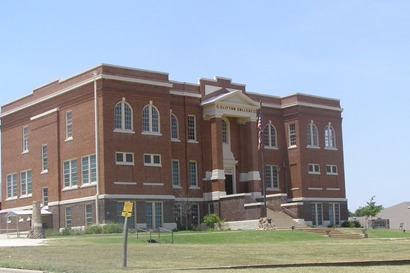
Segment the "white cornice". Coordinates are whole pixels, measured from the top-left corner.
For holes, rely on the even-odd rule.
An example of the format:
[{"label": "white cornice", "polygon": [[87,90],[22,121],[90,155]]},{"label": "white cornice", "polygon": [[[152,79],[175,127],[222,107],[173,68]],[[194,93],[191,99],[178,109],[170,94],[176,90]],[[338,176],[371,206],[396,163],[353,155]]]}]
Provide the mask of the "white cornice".
[{"label": "white cornice", "polygon": [[302,197],[298,198],[294,198],[288,199],[288,201],[295,202],[304,201],[319,202],[345,202],[348,200],[345,198],[323,198],[317,197],[319,198],[311,197]]},{"label": "white cornice", "polygon": [[0,119],[4,117],[22,110],[37,104],[43,102],[61,95],[88,84],[93,82],[95,80],[104,79],[122,81],[127,82],[144,84],[165,87],[172,88],[173,84],[166,82],[162,82],[147,80],[133,78],[117,76],[110,75],[104,74],[100,74],[93,77],[91,77],[83,81],[77,83],[46,96],[40,98],[31,102],[27,103],[0,114]]},{"label": "white cornice", "polygon": [[196,94],[180,91],[171,90],[170,93],[172,95],[183,96],[197,98],[202,98],[202,95],[200,94]]},{"label": "white cornice", "polygon": [[283,109],[296,106],[302,106],[314,108],[330,110],[334,111],[343,112],[343,108],[330,106],[325,105],[317,104],[302,102],[295,102],[293,103],[287,104],[282,106]]}]

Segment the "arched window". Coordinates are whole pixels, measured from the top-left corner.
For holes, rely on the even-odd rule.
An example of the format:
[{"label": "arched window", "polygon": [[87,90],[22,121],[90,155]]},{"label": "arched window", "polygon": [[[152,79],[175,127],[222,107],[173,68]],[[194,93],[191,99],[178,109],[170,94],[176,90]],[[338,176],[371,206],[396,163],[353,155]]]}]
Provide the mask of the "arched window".
[{"label": "arched window", "polygon": [[336,148],[335,133],[335,132],[333,128],[330,123],[325,127],[325,148]]},{"label": "arched window", "polygon": [[277,140],[276,133],[276,129],[271,122],[270,123],[266,125],[264,131],[263,130],[264,136],[264,146],[267,147],[277,147]]},{"label": "arched window", "polygon": [[160,132],[159,123],[159,113],[156,107],[152,105],[152,101],[150,101],[150,104],[144,107],[142,113],[142,131],[146,133],[158,133]]},{"label": "arched window", "polygon": [[318,130],[315,124],[314,124],[312,120],[311,123],[308,124],[307,129],[307,146],[314,147],[319,147],[318,134]]},{"label": "arched window", "polygon": [[222,132],[222,143],[227,144],[229,143],[229,126],[226,120],[224,119],[223,118],[221,122]]},{"label": "arched window", "polygon": [[132,115],[133,117],[132,111],[133,113],[131,106],[126,102],[124,97],[121,102],[119,102],[115,105],[114,112],[114,126],[116,130],[131,131],[133,130],[133,120]]},{"label": "arched window", "polygon": [[178,140],[179,138],[179,125],[178,120],[176,116],[176,115],[171,113],[171,139],[174,140]]}]

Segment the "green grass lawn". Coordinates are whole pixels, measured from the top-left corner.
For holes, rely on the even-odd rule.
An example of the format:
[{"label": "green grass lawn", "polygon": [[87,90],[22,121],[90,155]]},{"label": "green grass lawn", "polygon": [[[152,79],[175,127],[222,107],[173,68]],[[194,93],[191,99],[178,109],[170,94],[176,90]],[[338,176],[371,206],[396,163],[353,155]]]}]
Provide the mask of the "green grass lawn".
[{"label": "green grass lawn", "polygon": [[[171,234],[162,233],[160,239],[156,233],[150,237],[160,243],[147,243],[150,234],[130,234],[128,241],[127,269],[122,269],[122,234],[98,235],[87,235],[50,238],[45,246],[37,247],[0,248],[0,267],[23,268],[41,270],[58,273],[63,272],[71,273],[78,272],[157,272],[161,271],[178,272],[183,268],[193,268],[183,272],[196,272],[198,267],[239,266],[248,266],[272,264],[293,264],[319,262],[372,261],[410,259],[410,234],[389,230],[369,230],[369,239],[353,240],[330,238],[302,231],[236,231],[214,232],[175,232],[173,245]],[[346,268],[306,267],[278,268],[272,269],[254,268],[215,270],[203,270],[199,272],[284,272],[346,272],[389,272],[393,270],[397,273],[404,272],[410,272],[410,266],[397,266],[353,267]],[[346,233],[356,231],[346,229]]]}]

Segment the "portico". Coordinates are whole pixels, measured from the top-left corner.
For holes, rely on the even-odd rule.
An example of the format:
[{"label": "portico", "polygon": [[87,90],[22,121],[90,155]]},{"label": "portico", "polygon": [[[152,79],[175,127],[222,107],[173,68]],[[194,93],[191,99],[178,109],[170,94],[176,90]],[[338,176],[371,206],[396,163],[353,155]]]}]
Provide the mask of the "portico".
[{"label": "portico", "polygon": [[250,193],[253,198],[261,197],[261,178],[258,167],[257,136],[257,111],[260,105],[247,96],[240,90],[227,90],[227,92],[219,94],[205,101],[201,105],[203,108],[203,119],[210,121],[211,162],[212,169],[207,172],[211,174],[207,180],[211,183],[210,191],[204,194],[208,200],[217,200],[221,196],[230,195],[240,193]]}]

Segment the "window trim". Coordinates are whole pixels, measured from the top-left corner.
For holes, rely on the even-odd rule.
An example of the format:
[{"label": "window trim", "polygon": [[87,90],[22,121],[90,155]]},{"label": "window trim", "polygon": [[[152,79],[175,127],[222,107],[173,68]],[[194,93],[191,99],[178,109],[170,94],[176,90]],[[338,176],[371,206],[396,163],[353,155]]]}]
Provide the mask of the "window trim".
[{"label": "window trim", "polygon": [[289,141],[288,147],[289,149],[298,147],[297,146],[297,142],[296,129],[296,123],[292,123],[288,124],[288,143]]},{"label": "window trim", "polygon": [[[44,207],[48,207],[49,199],[49,192],[48,187],[43,187],[42,190],[42,203]],[[47,192],[47,194],[45,194],[45,189]]]},{"label": "window trim", "polygon": [[[63,190],[77,189],[78,187],[78,172],[77,159],[69,159],[71,160],[67,160],[63,161]],[[69,181],[69,185],[66,185],[66,175],[68,175],[64,172],[66,171],[65,167],[65,163],[69,162],[69,172],[68,174],[69,178],[68,183]],[[75,172],[73,172],[73,166],[75,162]],[[75,180],[72,179],[75,178]]]},{"label": "window trim", "polygon": [[[180,171],[180,164],[179,160],[175,159],[174,159],[172,160],[171,161],[171,179],[173,188],[181,188]],[[177,170],[176,171],[178,172],[175,173],[174,167],[174,163],[176,163]],[[177,180],[177,183],[173,183],[176,182]]]},{"label": "window trim", "polygon": [[[189,143],[198,143],[197,136],[197,126],[196,115],[190,114],[188,114],[187,117],[187,138]],[[190,122],[190,118],[192,118],[193,123]]]},{"label": "window trim", "polygon": [[66,117],[66,140],[64,141],[69,141],[73,140],[73,117],[71,109],[70,111],[66,111],[65,115]]},{"label": "window trim", "polygon": [[[309,163],[308,166],[308,174],[319,174],[319,175],[321,174],[320,169],[320,164],[314,163]],[[312,166],[312,171],[311,169]]]},{"label": "window trim", "polygon": [[[179,121],[176,115],[172,113],[171,112],[170,119],[170,128],[171,140],[179,142],[180,141],[179,132]],[[174,137],[174,134],[176,134],[176,137]],[[174,123],[175,121],[175,125]]]},{"label": "window trim", "polygon": [[[160,113],[157,107],[153,105],[153,101],[150,101],[149,104],[143,107],[141,118],[142,118],[142,134],[147,135],[154,135],[159,136],[161,135],[160,120]],[[157,131],[154,131],[154,119],[153,115],[154,111],[156,111],[157,117]],[[148,117],[144,117],[144,112],[147,108],[148,110]],[[148,128],[146,128],[146,124],[144,124],[144,119],[148,119]]]},{"label": "window trim", "polygon": [[[17,190],[18,192],[18,186],[17,188],[18,179],[16,171],[15,173],[11,173],[6,175],[6,200],[8,200],[17,199],[18,195]],[[9,176],[12,179],[10,180],[9,181]]]},{"label": "window trim", "polygon": [[328,164],[327,166],[326,164],[326,174],[329,175],[338,175],[338,170],[337,165]]},{"label": "window trim", "polygon": [[312,119],[311,121],[307,126],[307,134],[306,136],[307,148],[320,148],[319,143],[319,132],[317,127],[314,123]]},{"label": "window trim", "polygon": [[[264,148],[269,149],[278,149],[277,140],[277,132],[276,128],[272,123],[270,120],[269,123],[266,124],[263,131],[263,136]],[[274,143],[272,143],[272,130],[274,134],[273,138]],[[268,141],[268,143],[265,142],[266,138]]]},{"label": "window trim", "polygon": [[325,149],[330,150],[337,150],[336,141],[335,131],[333,127],[330,122],[328,125],[326,125],[324,133],[325,145]]},{"label": "window trim", "polygon": [[[87,226],[89,226],[93,224],[93,206],[90,204],[85,204],[84,208],[85,210],[85,223],[83,223]],[[90,211],[88,211],[88,208],[90,208]]]},{"label": "window trim", "polygon": [[[70,207],[66,207],[65,210],[65,227],[68,228],[72,227],[72,208]],[[66,213],[69,211],[71,213]]]},{"label": "window trim", "polygon": [[[271,165],[267,164],[266,166],[265,164],[265,185],[267,190],[276,190],[274,191],[280,190],[280,178],[279,173],[280,175],[280,170],[279,166],[275,165]],[[268,168],[271,176],[268,182],[267,178],[266,180],[267,175],[267,170]],[[276,180],[275,182],[274,175],[274,170],[276,170]]]},{"label": "window trim", "polygon": [[23,129],[23,141],[22,145],[23,145],[22,149],[23,149],[22,153],[24,154],[29,152],[29,130],[28,126],[24,126]]},{"label": "window trim", "polygon": [[[115,159],[116,165],[129,165],[127,166],[135,165],[135,160],[134,153],[130,152],[115,152]],[[131,155],[132,157],[132,162],[127,162],[127,155]],[[123,158],[123,161],[120,161],[116,160],[118,159],[117,155],[120,154],[121,154]]]},{"label": "window trim", "polygon": [[[199,187],[198,182],[198,165],[197,161],[193,160],[189,160],[188,165],[188,180],[189,188],[197,188]],[[195,164],[193,166],[195,166],[195,173],[191,173],[191,169],[191,164]],[[195,184],[191,184],[192,180],[193,182],[192,178],[196,179],[195,180]]]},{"label": "window trim", "polygon": [[[81,184],[84,185],[89,185],[97,183],[97,172],[96,174],[97,168],[96,155],[94,154],[90,154],[92,155],[84,156],[81,159]],[[88,178],[86,182],[84,179],[85,177],[84,173],[87,172]],[[87,160],[87,168],[85,171],[84,160]],[[94,158],[94,168],[92,168],[92,158]],[[93,174],[95,174],[95,181],[92,180]]]},{"label": "window trim", "polygon": [[[159,154],[152,154],[144,153],[143,158],[144,166],[153,167],[162,167],[161,155]],[[159,159],[159,163],[155,163],[155,159],[157,158]],[[149,155],[149,162],[146,161],[146,160]]]},{"label": "window trim", "polygon": [[41,174],[49,173],[48,172],[49,166],[48,161],[49,163],[48,156],[48,145],[43,143],[41,152],[42,162],[42,170]]},{"label": "window trim", "polygon": [[[134,132],[133,115],[133,109],[131,105],[127,102],[126,102],[125,98],[121,98],[123,99],[115,105],[114,108],[114,132],[131,133],[136,133]],[[116,127],[116,122],[117,114],[116,109],[117,111],[117,107],[120,107],[121,113],[119,117],[121,120],[121,127]],[[127,127],[126,112],[126,107],[128,107],[130,111],[130,124],[129,124],[131,128],[129,129],[125,128]]]},{"label": "window trim", "polygon": [[[32,171],[30,170],[25,170],[20,172],[20,197],[22,198],[31,197],[32,195]],[[23,193],[23,188],[25,191],[25,193]],[[23,179],[23,175],[25,176]]]}]

